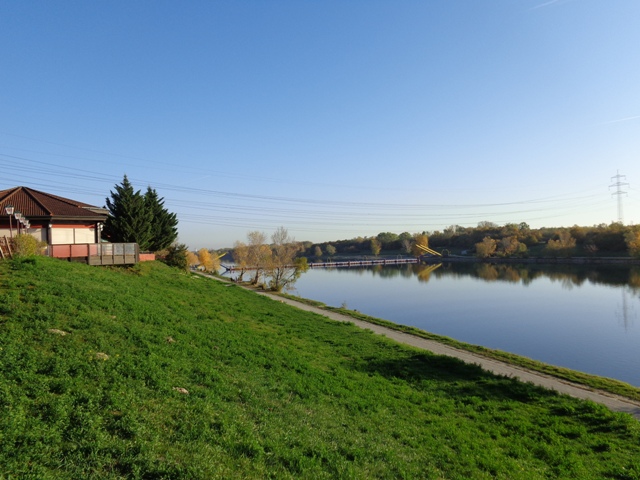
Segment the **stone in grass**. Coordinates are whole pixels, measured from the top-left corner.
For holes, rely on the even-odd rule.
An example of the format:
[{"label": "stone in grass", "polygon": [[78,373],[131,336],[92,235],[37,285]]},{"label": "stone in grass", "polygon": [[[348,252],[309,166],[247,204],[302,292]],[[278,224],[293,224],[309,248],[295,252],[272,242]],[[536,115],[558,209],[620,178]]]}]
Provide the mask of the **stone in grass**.
[{"label": "stone in grass", "polygon": [[168,343],[175,343],[176,341],[173,337],[169,336],[165,338]]},{"label": "stone in grass", "polygon": [[51,328],[52,329],[48,329],[48,332],[54,334],[61,335],[59,336],[64,336],[69,334],[70,333],[59,329]]},{"label": "stone in grass", "polygon": [[95,357],[96,359],[105,361],[109,359],[111,357],[105,353],[101,352],[97,352],[95,355]]},{"label": "stone in grass", "polygon": [[174,390],[182,394],[189,395],[189,393],[187,389],[180,387],[173,387],[173,391]]}]

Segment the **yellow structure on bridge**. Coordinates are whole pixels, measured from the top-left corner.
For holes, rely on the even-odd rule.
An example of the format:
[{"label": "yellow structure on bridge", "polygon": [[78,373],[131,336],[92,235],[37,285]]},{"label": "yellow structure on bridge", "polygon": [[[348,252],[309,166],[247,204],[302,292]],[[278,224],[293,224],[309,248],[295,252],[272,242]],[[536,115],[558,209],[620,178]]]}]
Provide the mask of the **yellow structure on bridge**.
[{"label": "yellow structure on bridge", "polygon": [[443,256],[440,253],[426,246],[420,244],[416,244],[417,247],[426,252],[432,255],[437,256]]}]

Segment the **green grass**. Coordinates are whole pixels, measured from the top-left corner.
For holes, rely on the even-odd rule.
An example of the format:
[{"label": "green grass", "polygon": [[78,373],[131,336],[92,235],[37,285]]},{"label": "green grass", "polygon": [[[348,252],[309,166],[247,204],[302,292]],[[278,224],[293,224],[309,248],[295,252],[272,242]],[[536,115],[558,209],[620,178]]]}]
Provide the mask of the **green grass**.
[{"label": "green grass", "polygon": [[[490,375],[477,367],[399,345],[349,324],[334,322],[224,283],[181,273],[154,262],[129,270],[99,268],[42,258],[0,262],[0,478],[191,479],[237,478],[312,479],[357,478],[538,479],[546,478],[623,479],[640,478],[640,424],[627,415],[613,413],[594,403],[582,402],[511,379]],[[50,328],[65,331],[69,335],[51,334]],[[189,390],[188,396],[175,390],[175,386]]]},{"label": "green grass", "polygon": [[424,338],[437,341],[455,348],[468,351],[490,358],[573,382],[587,387],[621,396],[636,401],[640,401],[640,389],[622,381],[593,375],[544,363],[528,358],[499,350],[491,349],[482,346],[465,343],[445,336],[438,335],[410,326],[402,325],[386,320],[366,315],[354,310],[350,310],[346,308],[328,306],[324,303],[287,294],[279,293],[284,297],[319,308],[339,313],[360,320]]}]

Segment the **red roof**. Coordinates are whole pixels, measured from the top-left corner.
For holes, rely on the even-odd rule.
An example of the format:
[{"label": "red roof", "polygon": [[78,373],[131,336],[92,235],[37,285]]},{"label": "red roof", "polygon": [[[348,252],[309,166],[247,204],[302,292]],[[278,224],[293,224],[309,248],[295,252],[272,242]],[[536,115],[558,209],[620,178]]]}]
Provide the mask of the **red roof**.
[{"label": "red roof", "polygon": [[5,212],[5,206],[10,205],[14,206],[16,211],[21,212],[27,219],[40,217],[72,219],[74,218],[86,220],[102,220],[106,219],[108,212],[104,209],[80,202],[36,190],[26,187],[22,186],[0,191],[0,216],[7,216]]}]

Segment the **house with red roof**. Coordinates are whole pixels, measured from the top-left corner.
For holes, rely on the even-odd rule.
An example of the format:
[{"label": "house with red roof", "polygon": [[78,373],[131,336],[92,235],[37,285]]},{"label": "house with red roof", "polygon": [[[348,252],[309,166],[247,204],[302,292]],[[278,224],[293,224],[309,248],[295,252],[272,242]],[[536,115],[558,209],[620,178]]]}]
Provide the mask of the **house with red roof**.
[{"label": "house with red roof", "polygon": [[[121,244],[101,243],[101,234],[102,226],[109,214],[106,209],[22,186],[0,191],[0,237],[14,238],[19,232],[33,235],[37,240],[47,244],[47,254],[54,257],[82,261],[91,264],[117,264],[136,263],[139,259],[138,244]],[[16,218],[17,213],[28,222],[28,229],[21,225]]]},{"label": "house with red roof", "polygon": [[16,221],[12,218],[11,226],[6,210],[6,206],[13,206],[14,214],[20,212],[30,223],[30,228],[26,232],[49,245],[66,244],[99,243],[101,227],[108,215],[107,210],[77,201],[21,186],[0,191],[0,236],[7,236],[16,235],[18,226]]}]

